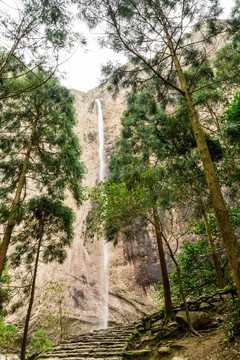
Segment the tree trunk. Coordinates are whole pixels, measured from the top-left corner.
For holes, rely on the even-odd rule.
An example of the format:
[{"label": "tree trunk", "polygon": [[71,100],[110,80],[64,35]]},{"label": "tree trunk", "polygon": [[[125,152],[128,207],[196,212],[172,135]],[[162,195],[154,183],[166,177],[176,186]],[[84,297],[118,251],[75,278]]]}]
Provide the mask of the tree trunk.
[{"label": "tree trunk", "polygon": [[183,288],[182,284],[181,275],[181,271],[178,263],[168,242],[165,236],[163,235],[165,242],[169,251],[169,254],[175,265],[176,266],[177,274],[179,289],[182,300],[184,304],[184,307],[188,324],[189,328],[190,331],[194,333],[195,333],[190,316],[186,299]]},{"label": "tree trunk", "polygon": [[13,229],[15,225],[16,221],[16,213],[17,213],[20,200],[22,191],[24,185],[30,157],[33,140],[37,124],[37,118],[36,116],[32,130],[29,143],[26,154],[24,160],[23,165],[19,179],[18,185],[15,194],[12,204],[8,219],[4,233],[3,239],[0,248],[0,277],[1,277],[4,267],[5,260]]},{"label": "tree trunk", "polygon": [[41,225],[41,230],[39,236],[38,246],[36,256],[34,268],[33,279],[31,288],[31,292],[29,302],[25,323],[23,337],[21,349],[21,360],[25,360],[26,347],[27,343],[27,338],[29,325],[31,314],[33,304],[34,300],[35,288],[37,273],[38,264],[39,260],[40,252],[42,241],[44,229],[44,224]]},{"label": "tree trunk", "polygon": [[209,225],[205,210],[203,208],[202,211],[202,215],[206,231],[209,245],[216,273],[218,282],[218,285],[220,289],[224,288],[224,283],[223,276],[221,268],[216,252],[212,235]]},{"label": "tree trunk", "polygon": [[234,280],[237,288],[239,299],[240,297],[240,247],[237,241],[228,213],[217,178],[213,163],[209,151],[201,126],[195,106],[194,106],[182,68],[177,56],[166,26],[164,28],[168,44],[182,90],[189,117],[200,155],[211,196],[213,206],[219,226],[226,251],[232,271]]},{"label": "tree trunk", "polygon": [[166,321],[170,320],[174,318],[173,307],[172,303],[170,286],[168,272],[165,257],[163,246],[160,224],[160,223],[156,207],[153,207],[153,213],[154,223],[156,234],[158,249],[160,262],[162,277],[164,293],[164,298],[165,306],[164,304],[165,314],[165,319]]}]

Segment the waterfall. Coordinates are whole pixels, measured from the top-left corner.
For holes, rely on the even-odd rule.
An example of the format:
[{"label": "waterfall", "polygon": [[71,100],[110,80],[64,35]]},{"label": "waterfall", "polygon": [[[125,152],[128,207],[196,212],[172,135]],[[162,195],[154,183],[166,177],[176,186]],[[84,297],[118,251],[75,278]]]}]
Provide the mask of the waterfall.
[{"label": "waterfall", "polygon": [[[108,325],[108,290],[109,285],[108,272],[108,251],[107,244],[103,239],[103,270],[102,268],[103,276],[103,300],[104,298],[103,305],[103,316],[102,327],[107,329]],[[99,146],[99,158],[100,162],[99,171],[99,182],[104,180],[105,172],[105,168],[104,145],[104,128],[101,102],[98,98],[95,101],[97,107],[98,121]]]}]

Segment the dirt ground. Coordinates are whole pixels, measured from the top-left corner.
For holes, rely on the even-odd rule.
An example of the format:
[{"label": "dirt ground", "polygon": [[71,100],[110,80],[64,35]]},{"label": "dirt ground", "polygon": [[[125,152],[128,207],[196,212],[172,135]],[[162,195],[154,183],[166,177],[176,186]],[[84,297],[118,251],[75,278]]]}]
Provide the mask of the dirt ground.
[{"label": "dirt ground", "polygon": [[179,352],[177,349],[175,355],[176,360],[180,359],[189,360],[235,360],[240,359],[240,342],[229,342],[226,337],[222,329],[218,328],[213,330],[203,330],[199,332],[199,336],[187,336],[172,342],[172,343],[168,345],[179,347]]}]

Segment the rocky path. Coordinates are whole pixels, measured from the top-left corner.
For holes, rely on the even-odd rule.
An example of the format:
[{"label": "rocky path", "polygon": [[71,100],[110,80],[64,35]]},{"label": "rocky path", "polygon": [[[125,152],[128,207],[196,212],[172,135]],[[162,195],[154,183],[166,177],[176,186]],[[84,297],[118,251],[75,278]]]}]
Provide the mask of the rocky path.
[{"label": "rocky path", "polygon": [[84,334],[72,337],[71,339],[64,341],[48,350],[47,353],[38,356],[37,359],[45,360],[56,359],[81,360],[87,359],[90,360],[118,360],[122,359],[122,353],[126,348],[131,335],[133,332],[134,326],[124,326],[120,327],[117,327],[105,329],[97,330]]}]

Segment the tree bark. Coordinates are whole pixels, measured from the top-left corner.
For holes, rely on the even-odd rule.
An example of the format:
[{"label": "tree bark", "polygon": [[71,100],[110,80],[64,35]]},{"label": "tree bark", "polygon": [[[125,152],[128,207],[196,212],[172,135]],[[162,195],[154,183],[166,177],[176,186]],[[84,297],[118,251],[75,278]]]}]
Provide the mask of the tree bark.
[{"label": "tree bark", "polygon": [[168,44],[181,87],[188,112],[189,117],[198,148],[202,162],[206,178],[210,192],[213,206],[219,226],[226,251],[232,271],[233,276],[237,289],[239,298],[240,300],[240,247],[237,241],[237,239],[226,208],[221,190],[218,181],[214,167],[199,119],[188,88],[187,82],[180,63],[175,51],[174,47],[168,32],[167,27],[165,23],[164,29]]},{"label": "tree bark", "polygon": [[182,300],[184,304],[184,307],[188,324],[189,328],[189,330],[193,333],[195,333],[190,316],[186,299],[183,288],[182,284],[181,275],[181,271],[178,263],[168,242],[165,236],[163,235],[165,242],[169,251],[169,254],[175,265],[176,266],[177,274],[179,289]]},{"label": "tree bark", "polygon": [[172,303],[170,286],[168,272],[165,257],[162,238],[160,223],[156,207],[153,207],[153,213],[154,223],[156,234],[158,248],[162,277],[164,293],[164,299],[165,319],[166,321],[170,320],[174,318],[173,307]]},{"label": "tree bark", "polygon": [[34,299],[36,281],[38,264],[39,260],[40,252],[42,241],[44,230],[44,224],[42,224],[39,236],[38,246],[36,256],[34,268],[33,279],[32,283],[30,296],[28,308],[26,317],[25,322],[23,337],[21,349],[21,360],[25,360],[26,347],[27,343],[27,338],[29,325]]},{"label": "tree bark", "polygon": [[221,268],[216,252],[212,235],[209,225],[205,210],[203,208],[202,211],[202,215],[207,235],[209,245],[216,273],[218,282],[218,285],[220,289],[224,288],[224,283],[223,276]]},{"label": "tree bark", "polygon": [[16,214],[18,210],[18,206],[20,201],[22,190],[24,185],[30,157],[33,141],[34,135],[36,130],[37,122],[37,117],[36,117],[33,125],[30,138],[29,143],[26,154],[24,160],[23,165],[19,179],[18,184],[12,204],[8,219],[4,233],[2,243],[0,247],[0,277],[1,277],[4,267],[5,260],[13,229],[15,225],[16,221]]}]

